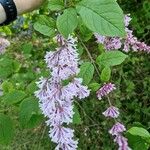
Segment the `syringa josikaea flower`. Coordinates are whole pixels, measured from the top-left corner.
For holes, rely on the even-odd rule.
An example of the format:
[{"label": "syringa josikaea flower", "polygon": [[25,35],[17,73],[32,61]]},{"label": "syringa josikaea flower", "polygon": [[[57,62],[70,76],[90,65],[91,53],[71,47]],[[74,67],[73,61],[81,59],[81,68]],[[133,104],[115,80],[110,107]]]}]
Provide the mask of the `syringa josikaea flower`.
[{"label": "syringa josikaea flower", "polygon": [[130,14],[126,14],[128,15],[125,15],[124,19],[125,27],[128,27],[130,23],[131,19],[132,20],[130,16]]},{"label": "syringa josikaea flower", "polygon": [[118,118],[118,117],[120,113],[119,114],[119,109],[117,107],[111,106],[108,108],[107,109],[107,110],[103,112],[103,115],[106,117],[114,118]]},{"label": "syringa josikaea flower", "polygon": [[82,79],[80,78],[74,78],[73,82],[68,85],[68,88],[72,89],[75,93],[76,91],[76,97],[80,98],[78,99],[84,99],[82,98],[89,97],[87,96],[91,93],[90,92],[87,87],[88,86],[83,86],[82,83]]},{"label": "syringa josikaea flower", "polygon": [[108,84],[104,84],[97,92],[97,96],[100,101],[104,96],[106,96],[114,90],[116,89],[115,85],[111,83],[106,83]]},{"label": "syringa josikaea flower", "polygon": [[143,51],[149,53],[150,53],[150,46],[147,45],[143,42],[138,41],[138,40],[135,36],[134,38],[133,32],[131,29],[130,31],[127,27],[126,32],[127,32],[126,39],[124,41],[124,45],[122,46],[124,46],[123,50],[126,52],[127,52],[131,49],[134,51]]},{"label": "syringa josikaea flower", "polygon": [[128,140],[120,134],[116,136],[114,140],[114,142],[116,142],[118,144],[119,148],[118,150],[131,150],[131,148],[129,148],[128,144]]},{"label": "syringa josikaea flower", "polygon": [[124,125],[118,122],[114,125],[113,126],[109,131],[110,134],[113,135],[117,135],[121,133],[122,132],[126,131],[126,129]]},{"label": "syringa josikaea flower", "polygon": [[100,34],[96,33],[94,34],[97,40],[97,43],[104,44],[106,39],[106,36],[98,35]]},{"label": "syringa josikaea flower", "polygon": [[3,38],[0,38],[0,54],[3,54],[4,53],[6,48],[9,46],[10,46],[10,42],[7,40]]},{"label": "syringa josikaea flower", "polygon": [[50,133],[51,134],[49,134],[52,139],[53,142],[58,143],[58,147],[57,145],[56,150],[62,149],[65,150],[73,150],[77,149],[78,140],[75,140],[73,139],[74,135],[74,130],[70,129],[71,128],[66,128],[59,125],[54,126],[56,127],[51,128]]},{"label": "syringa josikaea flower", "polygon": [[46,53],[45,60],[47,64],[49,69],[52,70],[52,76],[57,78],[59,80],[63,80],[67,79],[71,76],[75,75],[79,73],[78,62],[78,55],[76,46],[75,42],[77,42],[77,40],[72,38],[73,37],[69,37],[64,43],[64,41],[60,41],[65,45],[63,45],[55,50],[57,51],[51,51]]},{"label": "syringa josikaea flower", "polygon": [[[73,101],[75,97],[82,99],[89,96],[90,92],[87,87],[82,85],[82,78],[78,78],[74,77],[78,74],[79,70],[78,65],[78,55],[76,45],[77,39],[75,39],[71,36],[68,37],[68,39],[65,39],[61,36],[59,35],[55,38],[59,45],[59,47],[54,51],[47,52],[46,57],[45,55],[45,60],[49,69],[51,73],[51,78],[40,78],[40,81],[36,83],[38,84],[39,90],[35,92],[36,97],[39,99],[39,105],[42,112],[47,119],[46,124],[51,127],[50,128],[49,136],[50,136],[53,142],[57,143],[57,145],[56,150],[62,149],[63,150],[76,150],[77,148],[78,140],[74,140],[74,130],[73,130],[69,128],[63,127],[64,123],[67,124],[71,123],[73,118],[74,113],[73,110]],[[68,84],[64,86],[62,85],[62,81],[71,78],[71,80]]]},{"label": "syringa josikaea flower", "polygon": [[117,50],[122,48],[123,51],[127,52],[131,50],[134,51],[143,51],[149,53],[150,53],[150,46],[147,45],[143,42],[138,41],[138,39],[133,35],[133,31],[128,28],[129,24],[131,20],[131,18],[129,14],[127,15],[125,15],[124,20],[126,35],[126,37],[125,38],[115,37],[109,37],[100,35],[96,33],[95,34],[96,40],[97,38],[97,43],[103,44],[106,50]]}]

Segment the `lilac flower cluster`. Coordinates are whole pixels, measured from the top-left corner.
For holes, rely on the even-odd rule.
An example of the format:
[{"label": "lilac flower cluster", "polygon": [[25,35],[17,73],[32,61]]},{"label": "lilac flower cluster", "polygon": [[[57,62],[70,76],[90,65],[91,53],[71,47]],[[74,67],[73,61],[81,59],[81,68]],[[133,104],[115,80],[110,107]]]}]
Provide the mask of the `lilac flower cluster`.
[{"label": "lilac flower cluster", "polygon": [[138,41],[138,39],[133,35],[133,31],[128,28],[129,24],[131,20],[131,19],[130,15],[125,15],[125,19],[124,20],[125,26],[126,36],[125,38],[115,37],[109,37],[100,35],[96,33],[95,32],[95,36],[96,38],[98,43],[103,44],[106,50],[117,50],[122,48],[123,50],[123,51],[127,52],[131,50],[136,51],[143,51],[147,53],[150,53],[150,46],[147,45],[143,42]]},{"label": "lilac flower cluster", "polygon": [[[116,122],[113,126],[109,131],[109,132],[113,137],[114,135],[114,142],[118,144],[119,148],[118,150],[131,150],[128,145],[127,139],[121,134],[125,131],[126,131],[126,129],[124,125],[119,122],[116,121],[117,117],[118,118],[120,113],[118,108],[112,105],[110,100],[108,97],[109,106],[110,104],[109,108],[106,109],[102,114],[106,117],[107,117],[115,119],[115,123]],[[97,98],[101,100],[104,96],[108,96],[109,93],[116,89],[115,85],[111,83],[107,83],[107,84],[105,83],[97,92]]]},{"label": "lilac flower cluster", "polygon": [[0,38],[0,55],[4,53],[6,48],[9,46],[10,46],[10,42],[7,40],[3,38]]},{"label": "lilac flower cluster", "polygon": [[[38,83],[37,81],[37,84],[39,88],[39,90],[35,92],[36,97],[40,98],[39,99],[39,104],[44,116],[48,118],[46,122],[49,127],[50,125],[50,128],[49,135],[53,142],[58,144],[57,145],[56,150],[62,149],[63,150],[76,150],[77,148],[78,140],[74,140],[74,130],[64,126],[65,123],[67,125],[72,122],[73,116],[74,115],[73,108],[73,101],[74,97],[79,97],[77,98],[82,99],[89,96],[90,92],[87,87],[82,85],[82,80],[83,79],[74,77],[79,73],[78,62],[79,61],[78,56],[76,45],[77,39],[75,39],[71,36],[69,36],[67,40],[62,37],[63,36],[58,35],[56,38],[57,42],[60,46],[54,51],[47,52],[46,57],[45,55],[45,60],[49,69],[51,73],[51,77],[49,78],[44,78],[42,77]],[[69,79],[70,82],[67,85],[63,86],[62,81]]]}]

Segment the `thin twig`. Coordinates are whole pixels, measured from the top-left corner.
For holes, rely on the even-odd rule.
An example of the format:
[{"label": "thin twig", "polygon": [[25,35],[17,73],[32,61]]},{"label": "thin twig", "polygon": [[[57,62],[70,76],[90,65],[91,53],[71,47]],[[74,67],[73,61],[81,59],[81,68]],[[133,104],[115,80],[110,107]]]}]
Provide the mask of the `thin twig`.
[{"label": "thin twig", "polygon": [[[46,131],[46,127],[47,129],[46,125],[45,125],[43,130],[39,141],[41,141],[43,138]],[[40,150],[40,142],[39,142],[37,150]]]},{"label": "thin twig", "polygon": [[67,5],[67,0],[64,0],[64,7],[68,6]]},{"label": "thin twig", "polygon": [[[108,95],[107,98],[108,102],[111,108],[112,105],[113,106],[109,97]],[[118,121],[114,118],[113,118],[116,123]]]},{"label": "thin twig", "polygon": [[99,76],[100,76],[100,73],[95,63],[94,59],[93,59],[91,54],[90,53],[88,49],[80,37],[78,35],[78,38],[80,41],[82,45],[86,51],[92,63],[93,64],[96,71]]},{"label": "thin twig", "polygon": [[111,108],[112,105],[111,101],[108,95],[107,97],[108,102]]},{"label": "thin twig", "polygon": [[[88,49],[80,37],[79,35],[78,38],[80,41],[82,45],[86,51],[92,63],[93,64],[98,75],[100,76],[100,73],[96,65],[94,60],[93,60],[92,56],[89,51]],[[110,106],[112,106],[111,100],[110,100],[109,96],[107,96],[107,100]],[[116,119],[114,118],[115,123],[116,121]]]},{"label": "thin twig", "polygon": [[94,124],[96,124],[94,120],[89,116],[87,115],[85,111],[80,104],[76,101],[75,100],[76,103],[80,108],[83,112],[85,116],[89,118]]}]

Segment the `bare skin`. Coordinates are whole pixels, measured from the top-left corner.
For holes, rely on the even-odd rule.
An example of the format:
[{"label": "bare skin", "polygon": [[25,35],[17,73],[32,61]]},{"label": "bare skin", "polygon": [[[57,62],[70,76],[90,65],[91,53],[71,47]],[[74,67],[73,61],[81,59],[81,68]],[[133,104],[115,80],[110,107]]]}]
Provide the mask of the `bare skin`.
[{"label": "bare skin", "polygon": [[[20,15],[24,13],[29,12],[39,7],[40,5],[41,7],[41,4],[45,1],[43,0],[14,0],[15,5],[16,3],[17,11],[18,15]],[[4,10],[2,6],[1,5],[0,3],[0,24],[4,22],[6,19],[6,15]]]}]

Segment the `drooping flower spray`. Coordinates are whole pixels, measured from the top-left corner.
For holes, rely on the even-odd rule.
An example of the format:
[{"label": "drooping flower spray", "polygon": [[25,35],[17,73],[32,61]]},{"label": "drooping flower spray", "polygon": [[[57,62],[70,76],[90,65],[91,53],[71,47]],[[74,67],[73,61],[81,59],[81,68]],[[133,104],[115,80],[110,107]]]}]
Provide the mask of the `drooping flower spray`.
[{"label": "drooping flower spray", "polygon": [[130,149],[128,145],[127,139],[121,134],[125,131],[126,131],[126,130],[125,126],[121,123],[117,121],[118,116],[119,118],[120,113],[118,108],[114,106],[113,105],[108,95],[116,89],[116,86],[115,85],[111,83],[106,83],[108,84],[104,84],[97,92],[97,96],[100,101],[103,97],[107,97],[108,102],[109,106],[106,110],[102,113],[105,117],[114,119],[115,124],[113,126],[109,131],[109,132],[114,138],[114,142],[118,144],[119,148],[118,150],[130,150]]},{"label": "drooping flower spray", "polygon": [[[130,15],[125,15],[124,20],[126,35],[126,37],[125,38],[115,37],[109,37],[100,35],[96,33],[95,34],[96,40],[97,38],[97,43],[103,44],[106,51],[115,50],[122,50],[126,52],[131,51],[142,51],[148,53],[150,53],[150,46],[147,45],[143,42],[138,41],[138,39],[133,35],[133,31],[129,29],[129,26],[131,19]],[[97,97],[100,101],[103,97],[107,97],[108,103],[109,103],[109,107],[102,113],[105,117],[114,119],[115,124],[112,127],[109,131],[109,132],[114,138],[114,142],[118,144],[119,148],[119,150],[130,150],[127,139],[123,136],[123,132],[127,130],[126,129],[124,125],[118,121],[117,120],[120,114],[119,109],[112,104],[111,100],[108,95],[110,93],[114,90],[116,89],[115,85],[111,83],[106,83],[108,84],[104,84],[97,92]]]},{"label": "drooping flower spray", "polygon": [[[74,130],[67,127],[65,126],[72,122],[73,116],[74,115],[73,108],[73,101],[74,97],[79,97],[77,98],[82,99],[88,96],[89,96],[90,92],[87,87],[82,85],[82,79],[80,78],[76,78],[76,76],[79,72],[78,62],[79,60],[77,50],[77,39],[72,37],[73,36],[69,36],[67,40],[65,39],[60,35],[59,34],[56,38],[57,42],[60,46],[54,51],[47,52],[46,57],[45,55],[45,60],[49,69],[51,73],[51,77],[49,78],[44,78],[42,77],[38,83],[37,81],[37,84],[39,88],[39,90],[35,92],[36,97],[39,99],[39,104],[42,111],[44,115],[47,119],[46,124],[51,127],[50,128],[49,135],[53,142],[57,143],[57,145],[56,150],[62,149],[63,150],[76,150],[77,148],[78,141],[74,137]],[[69,83],[67,85],[63,85],[62,81],[66,80],[69,79]]]},{"label": "drooping flower spray", "polygon": [[100,35],[96,33],[95,34],[96,40],[97,38],[97,43],[103,44],[105,49],[109,51],[110,50],[116,50],[120,49],[126,52],[132,51],[139,52],[137,51],[142,51],[148,53],[150,53],[150,46],[146,45],[144,42],[140,42],[133,34],[133,31],[128,27],[130,23],[131,19],[130,15],[125,15],[124,20],[126,35],[126,37],[125,38],[115,37],[109,37]]}]

